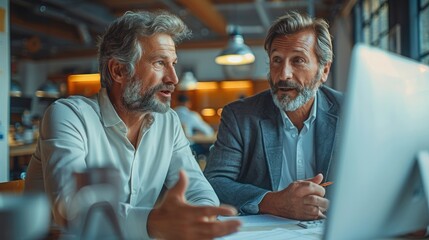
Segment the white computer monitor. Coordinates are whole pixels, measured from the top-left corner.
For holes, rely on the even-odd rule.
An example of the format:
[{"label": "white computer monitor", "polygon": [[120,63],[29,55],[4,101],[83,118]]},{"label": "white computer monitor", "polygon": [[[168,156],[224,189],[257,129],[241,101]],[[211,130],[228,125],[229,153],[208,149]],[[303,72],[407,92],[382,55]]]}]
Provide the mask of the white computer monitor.
[{"label": "white computer monitor", "polygon": [[356,45],[352,53],[348,86],[346,93],[336,163],[332,171],[334,184],[329,187],[331,204],[327,216],[324,239],[371,239],[382,237],[395,236],[425,228],[429,223],[428,205],[424,192],[424,186],[417,168],[417,156],[420,150],[429,150],[429,67],[415,61],[378,49],[362,45]]}]

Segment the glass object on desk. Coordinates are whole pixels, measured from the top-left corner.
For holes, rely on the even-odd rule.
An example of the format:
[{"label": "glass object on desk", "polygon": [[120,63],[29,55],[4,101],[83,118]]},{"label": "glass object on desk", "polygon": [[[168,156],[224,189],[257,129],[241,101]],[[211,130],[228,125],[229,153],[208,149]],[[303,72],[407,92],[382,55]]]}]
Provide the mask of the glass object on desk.
[{"label": "glass object on desk", "polygon": [[67,210],[68,219],[70,226],[69,231],[80,239],[123,239],[117,215],[119,204],[118,194],[120,186],[120,179],[119,172],[113,168],[104,167],[102,168],[89,168],[83,172],[74,173],[75,187],[74,194],[72,198],[71,204]]},{"label": "glass object on desk", "polygon": [[42,193],[26,193],[23,195],[8,193],[0,193],[0,239],[18,240],[25,239],[42,239],[48,233],[50,221],[50,206],[46,194]]}]

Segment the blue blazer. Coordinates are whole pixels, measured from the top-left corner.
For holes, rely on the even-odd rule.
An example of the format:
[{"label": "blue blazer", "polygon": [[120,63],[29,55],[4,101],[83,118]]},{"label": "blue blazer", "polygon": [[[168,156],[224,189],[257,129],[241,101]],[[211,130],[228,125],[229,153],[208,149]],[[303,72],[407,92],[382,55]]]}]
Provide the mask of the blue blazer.
[{"label": "blue blazer", "polygon": [[[283,159],[283,122],[279,108],[274,104],[270,89],[254,96],[236,101],[225,106],[223,111],[216,142],[211,150],[204,173],[216,192],[221,202],[235,206],[240,213],[250,213],[243,206],[263,196],[266,192],[276,190],[279,184]],[[318,89],[317,114],[315,127],[316,173],[323,173],[325,180],[330,178],[329,173],[334,153],[334,146],[338,129],[342,98],[341,93],[323,85]]]}]

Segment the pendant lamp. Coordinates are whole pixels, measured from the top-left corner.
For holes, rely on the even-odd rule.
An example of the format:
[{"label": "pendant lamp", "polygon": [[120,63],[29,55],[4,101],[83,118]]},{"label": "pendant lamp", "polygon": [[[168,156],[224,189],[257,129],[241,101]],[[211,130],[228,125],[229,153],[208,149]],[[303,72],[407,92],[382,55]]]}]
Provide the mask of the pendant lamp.
[{"label": "pendant lamp", "polygon": [[178,87],[177,85],[178,90],[186,91],[187,90],[192,90],[196,89],[197,85],[197,81],[198,82],[195,76],[192,71],[184,71],[179,82]]},{"label": "pendant lamp", "polygon": [[237,26],[233,26],[231,29],[227,46],[215,59],[215,63],[222,65],[241,65],[253,63],[256,58],[251,50],[244,42],[243,36],[241,35]]}]

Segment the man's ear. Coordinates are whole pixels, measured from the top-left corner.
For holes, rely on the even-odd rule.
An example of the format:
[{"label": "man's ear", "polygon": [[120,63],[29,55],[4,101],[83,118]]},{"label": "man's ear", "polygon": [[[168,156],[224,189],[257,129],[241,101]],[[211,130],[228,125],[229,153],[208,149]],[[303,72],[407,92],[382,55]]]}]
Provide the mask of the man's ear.
[{"label": "man's ear", "polygon": [[321,82],[324,83],[327,81],[330,70],[331,64],[333,62],[327,62],[325,66],[324,65],[323,70],[321,78]]},{"label": "man's ear", "polygon": [[120,63],[116,60],[114,59],[110,59],[108,63],[108,68],[113,81],[118,83],[121,84],[125,82],[126,78],[126,74],[124,70],[124,65]]}]

